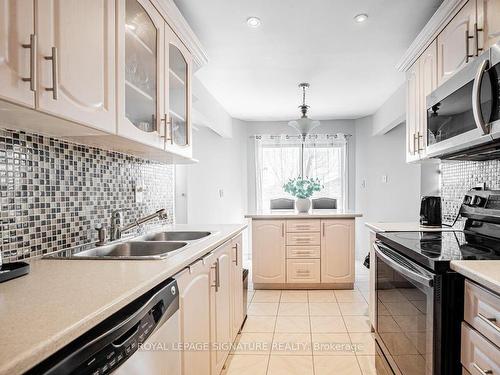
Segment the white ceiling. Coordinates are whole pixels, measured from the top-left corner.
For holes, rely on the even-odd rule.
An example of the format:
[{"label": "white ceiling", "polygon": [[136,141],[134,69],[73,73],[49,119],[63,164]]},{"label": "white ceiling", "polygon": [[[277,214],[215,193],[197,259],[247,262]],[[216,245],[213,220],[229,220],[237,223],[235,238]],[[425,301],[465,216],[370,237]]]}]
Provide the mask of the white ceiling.
[{"label": "white ceiling", "polygon": [[[359,118],[373,113],[404,81],[404,73],[397,72],[394,66],[421,29],[440,4],[442,0],[174,0],[208,52],[210,62],[197,72],[197,76],[212,94],[233,117],[245,120],[286,120],[299,117],[300,92],[296,84],[306,81],[311,84],[308,96],[311,119]],[[263,21],[260,29],[252,30],[246,24],[246,19],[250,16],[258,16]],[[370,17],[365,23],[357,24],[352,19],[358,13],[367,13]]]}]

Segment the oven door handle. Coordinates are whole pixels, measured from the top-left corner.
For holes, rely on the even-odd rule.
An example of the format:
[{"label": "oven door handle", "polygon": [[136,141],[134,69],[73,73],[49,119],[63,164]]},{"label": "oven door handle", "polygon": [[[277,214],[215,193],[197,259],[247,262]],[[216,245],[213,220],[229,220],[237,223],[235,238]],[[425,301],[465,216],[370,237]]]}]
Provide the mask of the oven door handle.
[{"label": "oven door handle", "polygon": [[[433,278],[415,272],[404,266],[403,264],[399,263],[394,259],[385,253],[392,253],[393,251],[376,243],[373,244],[376,255],[384,261],[388,265],[395,270],[399,272],[410,279],[427,287],[433,287]],[[415,265],[415,268],[422,268],[416,265]]]},{"label": "oven door handle", "polygon": [[489,66],[489,60],[485,59],[480,65],[477,71],[474,79],[472,97],[472,108],[474,120],[477,127],[482,133],[483,136],[489,134],[490,130],[488,125],[485,121],[481,111],[481,104],[480,99],[481,90],[480,90],[483,77],[485,72]]}]

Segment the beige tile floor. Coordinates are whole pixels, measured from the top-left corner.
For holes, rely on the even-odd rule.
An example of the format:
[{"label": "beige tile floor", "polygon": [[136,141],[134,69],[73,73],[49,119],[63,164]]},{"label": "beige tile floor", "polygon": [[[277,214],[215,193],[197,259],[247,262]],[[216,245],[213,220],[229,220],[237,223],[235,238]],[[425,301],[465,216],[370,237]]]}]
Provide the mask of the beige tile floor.
[{"label": "beige tile floor", "polygon": [[355,290],[331,290],[287,291],[249,290],[248,295],[249,306],[247,320],[237,340],[237,345],[228,358],[223,375],[232,375],[386,375],[376,354],[374,340],[371,333],[368,318],[368,271],[357,263]]}]

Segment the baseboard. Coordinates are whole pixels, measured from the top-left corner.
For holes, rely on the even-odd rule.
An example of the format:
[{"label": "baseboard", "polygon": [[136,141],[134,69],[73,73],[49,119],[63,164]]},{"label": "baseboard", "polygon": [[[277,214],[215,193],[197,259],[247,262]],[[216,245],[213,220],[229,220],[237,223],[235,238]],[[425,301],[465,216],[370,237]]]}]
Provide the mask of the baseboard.
[{"label": "baseboard", "polygon": [[318,290],[327,289],[354,289],[354,283],[254,283],[253,286],[254,290],[279,289],[279,290],[296,289],[314,289]]}]

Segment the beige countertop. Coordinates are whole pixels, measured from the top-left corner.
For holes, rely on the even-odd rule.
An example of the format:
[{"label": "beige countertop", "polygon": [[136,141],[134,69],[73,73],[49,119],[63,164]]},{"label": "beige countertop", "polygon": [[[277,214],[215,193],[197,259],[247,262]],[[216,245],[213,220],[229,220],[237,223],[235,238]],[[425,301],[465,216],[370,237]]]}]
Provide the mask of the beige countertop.
[{"label": "beige countertop", "polygon": [[468,278],[500,295],[500,260],[458,260],[454,261],[451,261],[451,268]]},{"label": "beige countertop", "polygon": [[249,218],[259,220],[286,219],[321,219],[344,218],[352,218],[361,217],[363,214],[352,211],[333,210],[323,209],[319,209],[317,210],[312,210],[307,213],[299,213],[295,210],[270,210],[246,214],[244,218]]},{"label": "beige countertop", "polygon": [[175,274],[191,263],[219,246],[245,229],[246,225],[178,225],[165,227],[174,230],[204,230],[216,232],[212,237],[194,243],[184,250],[163,260],[65,260],[39,259],[31,261],[31,271],[29,275],[0,284],[0,374],[21,374],[43,360],[159,283]]},{"label": "beige countertop", "polygon": [[364,224],[370,229],[376,232],[383,232],[400,231],[404,232],[415,231],[425,231],[429,232],[436,231],[456,231],[461,229],[456,228],[456,229],[444,226],[435,228],[425,227],[421,226],[418,222],[368,222]]}]

